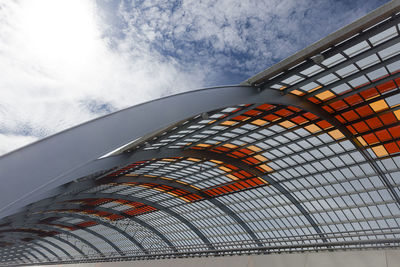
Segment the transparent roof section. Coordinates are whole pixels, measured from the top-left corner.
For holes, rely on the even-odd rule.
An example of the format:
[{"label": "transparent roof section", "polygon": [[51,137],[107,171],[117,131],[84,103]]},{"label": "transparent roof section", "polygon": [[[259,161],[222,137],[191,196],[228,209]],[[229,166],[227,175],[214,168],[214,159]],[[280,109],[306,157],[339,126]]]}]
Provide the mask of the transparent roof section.
[{"label": "transparent roof section", "polygon": [[[245,98],[242,104],[209,111],[191,118],[151,138],[142,145],[121,153],[149,152],[152,157],[143,158],[112,170],[90,184],[84,180],[78,190],[63,193],[50,204],[32,206],[26,214],[29,219],[23,223],[11,222],[0,222],[0,250],[2,264],[25,264],[32,263],[115,259],[119,258],[144,259],[180,256],[187,256],[334,250],[369,248],[398,247],[400,240],[400,58],[399,15],[395,15],[339,43],[332,43],[330,48],[273,77],[264,77],[255,84],[262,90],[277,90],[298,100],[299,105],[289,106],[266,103],[247,103]],[[305,109],[305,105],[321,111],[317,115]]]}]

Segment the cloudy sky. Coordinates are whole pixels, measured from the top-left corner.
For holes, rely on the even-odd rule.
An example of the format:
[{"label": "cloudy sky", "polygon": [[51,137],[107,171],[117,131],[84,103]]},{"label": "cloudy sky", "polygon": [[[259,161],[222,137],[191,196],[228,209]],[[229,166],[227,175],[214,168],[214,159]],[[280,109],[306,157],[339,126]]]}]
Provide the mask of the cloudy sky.
[{"label": "cloudy sky", "polygon": [[387,2],[386,0],[257,0],[253,1],[233,0],[128,1],[106,0],[93,1],[77,0],[30,0],[20,1],[0,0],[0,155],[37,140],[96,117],[152,99],[184,91],[210,86],[236,84],[261,71]]}]

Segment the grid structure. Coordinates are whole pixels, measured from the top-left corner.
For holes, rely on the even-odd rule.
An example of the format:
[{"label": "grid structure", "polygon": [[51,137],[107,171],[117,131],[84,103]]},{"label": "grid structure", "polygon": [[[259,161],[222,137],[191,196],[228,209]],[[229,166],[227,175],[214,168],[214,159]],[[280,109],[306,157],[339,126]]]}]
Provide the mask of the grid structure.
[{"label": "grid structure", "polygon": [[0,263],[11,265],[43,263],[100,261],[256,253],[335,250],[398,247],[400,242],[400,32],[400,17],[398,4],[372,25],[366,24],[358,33],[331,41],[329,46],[299,62],[292,62],[278,72],[264,73],[249,79],[250,88],[257,88],[260,95],[273,91],[291,99],[293,104],[248,101],[204,112],[149,135],[138,144],[125,146],[112,157],[131,157],[133,161],[115,166],[107,171],[100,169],[93,175],[80,179],[57,196],[39,201],[19,213],[0,220]]}]

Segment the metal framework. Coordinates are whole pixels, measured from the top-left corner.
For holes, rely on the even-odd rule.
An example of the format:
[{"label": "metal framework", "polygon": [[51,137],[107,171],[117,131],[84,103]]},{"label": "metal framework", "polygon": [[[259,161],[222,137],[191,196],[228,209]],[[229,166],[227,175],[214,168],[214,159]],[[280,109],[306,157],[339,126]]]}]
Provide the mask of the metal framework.
[{"label": "metal framework", "polygon": [[3,184],[0,190],[0,265],[25,265],[147,259],[254,253],[336,250],[399,247],[400,235],[400,2],[392,1],[364,17],[237,86],[203,89],[156,100],[120,111],[75,127],[0,157],[0,178]]}]

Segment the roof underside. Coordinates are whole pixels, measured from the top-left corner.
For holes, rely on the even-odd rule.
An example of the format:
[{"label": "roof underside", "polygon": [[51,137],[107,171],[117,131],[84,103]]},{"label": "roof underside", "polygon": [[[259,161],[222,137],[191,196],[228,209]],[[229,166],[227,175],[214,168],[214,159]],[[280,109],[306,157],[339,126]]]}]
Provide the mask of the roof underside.
[{"label": "roof underside", "polygon": [[[139,139],[119,147],[96,162],[104,162],[111,158],[115,163],[93,170],[91,174],[60,187],[57,195],[33,203],[24,210],[0,220],[0,264],[22,264],[97,261],[116,259],[150,259],[154,258],[251,253],[264,253],[345,249],[398,247],[400,242],[400,44],[398,2],[394,1],[374,12],[374,24],[366,17],[363,25],[357,24],[357,33],[347,37],[349,31],[336,33],[336,38],[329,37],[329,44],[314,46],[311,54],[303,53],[292,60],[248,80],[251,86],[240,90],[255,90],[255,97],[242,98],[236,104],[209,110],[150,133]],[[268,101],[278,94],[284,101]],[[124,125],[139,123],[134,121],[123,121]]]}]

